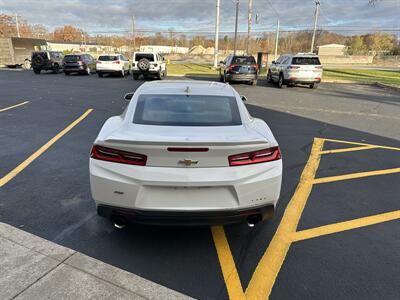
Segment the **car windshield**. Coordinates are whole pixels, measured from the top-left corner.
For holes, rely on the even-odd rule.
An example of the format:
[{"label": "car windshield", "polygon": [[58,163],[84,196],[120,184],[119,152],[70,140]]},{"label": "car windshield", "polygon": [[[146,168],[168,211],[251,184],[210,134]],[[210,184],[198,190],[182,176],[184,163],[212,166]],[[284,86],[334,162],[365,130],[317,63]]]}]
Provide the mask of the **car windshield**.
[{"label": "car windshield", "polygon": [[64,61],[67,62],[75,62],[81,59],[82,58],[78,55],[68,55],[64,57]]},{"label": "car windshield", "polygon": [[141,95],[138,99],[133,121],[133,123],[139,124],[173,126],[228,126],[241,125],[240,114],[235,97],[218,96],[184,95]]},{"label": "car windshield", "polygon": [[235,56],[232,61],[232,64],[234,64],[249,65],[256,64],[255,60],[253,56]]},{"label": "car windshield", "polygon": [[101,61],[114,61],[118,60],[118,56],[99,56],[98,60]]},{"label": "car windshield", "polygon": [[138,61],[142,59],[147,59],[149,61],[154,61],[154,55],[149,53],[150,54],[142,53],[137,53],[135,56],[135,61]]},{"label": "car windshield", "polygon": [[321,64],[318,57],[294,57],[292,60],[292,64],[297,65],[321,65]]}]

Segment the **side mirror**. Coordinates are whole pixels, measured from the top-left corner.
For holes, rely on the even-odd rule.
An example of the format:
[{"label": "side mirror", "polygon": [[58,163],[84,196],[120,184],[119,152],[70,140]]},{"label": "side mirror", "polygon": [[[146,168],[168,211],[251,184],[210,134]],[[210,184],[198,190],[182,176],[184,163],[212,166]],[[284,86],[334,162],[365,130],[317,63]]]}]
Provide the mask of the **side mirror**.
[{"label": "side mirror", "polygon": [[241,96],[241,100],[244,102],[247,102],[247,98],[245,96]]},{"label": "side mirror", "polygon": [[124,99],[127,101],[130,101],[133,97],[134,93],[128,93],[124,95]]}]

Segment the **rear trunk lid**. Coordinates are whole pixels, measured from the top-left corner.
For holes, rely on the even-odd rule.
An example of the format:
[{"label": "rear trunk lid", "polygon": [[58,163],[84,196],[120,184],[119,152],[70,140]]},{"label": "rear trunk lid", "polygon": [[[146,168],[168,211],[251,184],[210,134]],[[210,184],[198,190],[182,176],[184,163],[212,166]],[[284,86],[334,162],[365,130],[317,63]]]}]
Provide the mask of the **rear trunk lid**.
[{"label": "rear trunk lid", "polygon": [[126,129],[110,134],[101,141],[98,141],[98,144],[105,147],[122,150],[147,156],[147,166],[160,167],[181,167],[186,168],[190,167],[194,168],[209,167],[224,167],[229,166],[228,156],[267,148],[271,146],[270,142],[262,135],[248,126],[243,125],[237,126],[197,127],[145,126],[147,125],[131,124]]}]

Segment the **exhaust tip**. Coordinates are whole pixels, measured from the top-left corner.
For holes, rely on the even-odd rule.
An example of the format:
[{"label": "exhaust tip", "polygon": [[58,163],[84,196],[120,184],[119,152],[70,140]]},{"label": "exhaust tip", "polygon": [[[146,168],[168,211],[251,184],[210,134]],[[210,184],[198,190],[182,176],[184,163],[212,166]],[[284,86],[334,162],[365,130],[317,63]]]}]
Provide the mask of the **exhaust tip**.
[{"label": "exhaust tip", "polygon": [[124,229],[126,226],[126,222],[125,218],[124,218],[120,216],[113,216],[111,219],[111,221],[114,227],[118,229]]},{"label": "exhaust tip", "polygon": [[254,225],[257,225],[261,220],[262,222],[262,218],[261,214],[254,214],[256,215],[251,215],[247,217],[247,224],[249,228],[252,228],[256,226]]}]

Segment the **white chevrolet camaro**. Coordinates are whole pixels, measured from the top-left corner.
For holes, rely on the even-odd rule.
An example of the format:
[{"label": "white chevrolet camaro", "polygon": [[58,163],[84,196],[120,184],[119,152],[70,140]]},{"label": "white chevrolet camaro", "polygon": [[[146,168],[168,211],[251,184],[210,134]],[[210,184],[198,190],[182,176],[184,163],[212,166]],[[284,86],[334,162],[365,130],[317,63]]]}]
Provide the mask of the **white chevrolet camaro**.
[{"label": "white chevrolet camaro", "polygon": [[125,100],[131,100],[124,113],[110,118],[106,121],[94,143],[90,157],[90,177],[91,191],[99,215],[110,219],[116,227],[120,228],[130,221],[138,223],[163,224],[190,224],[195,225],[235,223],[246,220],[250,226],[273,215],[280,194],[282,175],[282,161],[279,146],[267,124],[263,120],[251,117],[243,102],[245,98],[240,96],[229,84],[201,81],[158,81],[144,83],[134,94],[125,94]]}]

